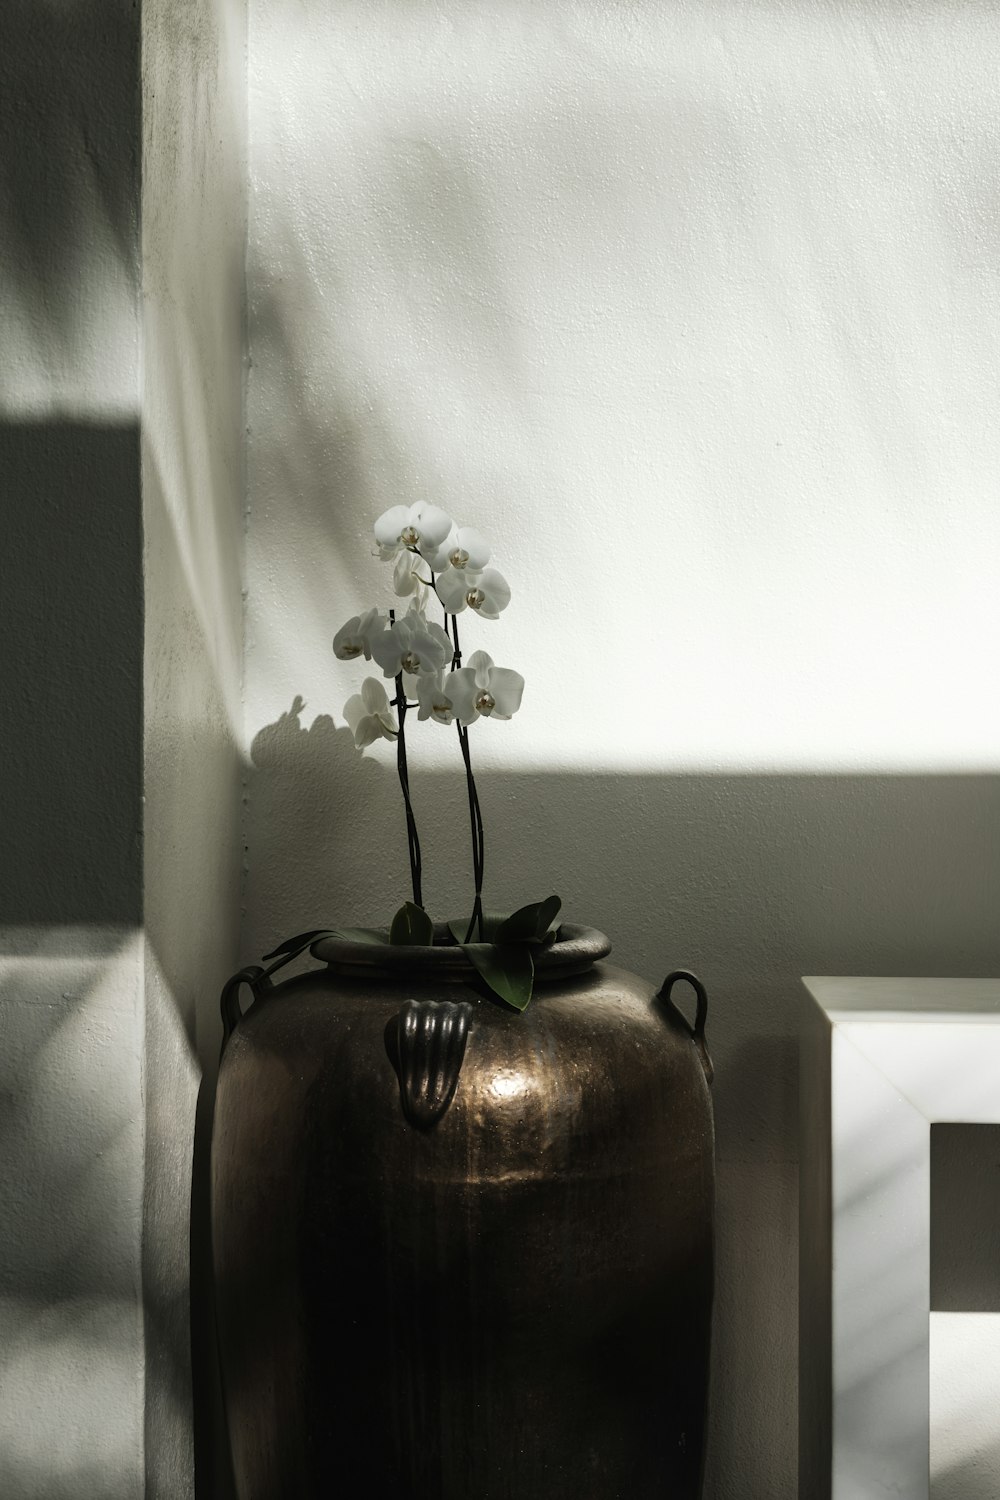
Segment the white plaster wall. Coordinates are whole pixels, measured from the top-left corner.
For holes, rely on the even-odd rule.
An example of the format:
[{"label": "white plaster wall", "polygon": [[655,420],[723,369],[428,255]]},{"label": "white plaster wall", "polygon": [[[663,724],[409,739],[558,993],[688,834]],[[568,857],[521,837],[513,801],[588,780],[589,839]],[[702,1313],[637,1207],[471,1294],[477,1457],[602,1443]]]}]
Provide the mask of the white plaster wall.
[{"label": "white plaster wall", "polygon": [[194,1494],[195,1472],[205,1493],[222,1496],[225,1440],[217,1418],[207,1216],[207,1172],[213,1084],[221,1034],[216,996],[238,959],[241,840],[244,282],[246,219],[246,8],[236,0],[145,0],[143,15],[143,500],[145,555],[144,908],[146,939],[146,1076],[147,1148],[144,1281],[147,1342],[146,1469],[151,1492],[174,1498]]},{"label": "white plaster wall", "polygon": [[[981,5],[750,6],[717,0],[673,4],[306,4],[253,0],[253,238],[255,528],[261,553],[275,550],[268,519],[302,569],[301,591],[319,605],[308,558],[327,586],[306,639],[258,595],[256,677],[274,705],[292,674],[312,694],[329,679],[322,628],[368,595],[362,522],[393,499],[425,495],[491,530],[516,592],[500,636],[512,662],[532,651],[530,696],[504,763],[657,769],[980,769],[996,765],[996,708],[980,687],[996,662],[998,344],[997,236],[988,169],[995,143],[995,18]],[[619,708],[595,715],[593,685],[613,684]]]},{"label": "white plaster wall", "polygon": [[[426,497],[490,533],[515,597],[500,622],[468,625],[462,638],[527,676],[522,714],[473,731],[487,831],[487,903],[500,908],[559,889],[571,914],[608,930],[619,961],[656,980],[680,962],[702,971],[712,993],[719,1162],[719,1270],[709,1500],[794,1495],[796,1463],[796,1009],[802,972],[981,974],[998,968],[997,587],[1000,577],[997,224],[991,212],[999,39],[989,6],[655,3],[252,3],[247,718],[251,757],[243,957],[314,923],[385,920],[406,893],[404,836],[388,746],[357,758],[341,710],[363,673],[330,656],[334,629],[378,594],[367,528],[382,508]],[[462,784],[452,737],[424,725],[411,746],[429,906],[439,915],[463,909],[468,885]]]}]

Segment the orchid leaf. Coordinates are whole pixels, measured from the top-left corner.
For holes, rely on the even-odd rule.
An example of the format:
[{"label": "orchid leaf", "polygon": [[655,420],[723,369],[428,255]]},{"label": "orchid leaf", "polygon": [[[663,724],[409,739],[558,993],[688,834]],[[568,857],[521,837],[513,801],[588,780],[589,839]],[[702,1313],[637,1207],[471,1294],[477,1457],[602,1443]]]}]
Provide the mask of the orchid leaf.
[{"label": "orchid leaf", "polygon": [[522,942],[540,942],[544,940],[561,907],[561,899],[555,894],[545,900],[521,907],[503,922],[494,935],[496,940],[501,943]]},{"label": "orchid leaf", "polygon": [[330,929],[318,929],[300,934],[281,943],[270,952],[262,956],[264,962],[282,955],[295,956],[314,941],[320,938],[334,935]]},{"label": "orchid leaf", "polygon": [[273,960],[264,972],[264,976],[268,977],[298,957],[317,940],[335,935],[332,931],[325,929],[316,929],[287,940],[263,957],[263,961]]},{"label": "orchid leaf", "polygon": [[392,922],[389,935],[389,943],[393,945],[412,945],[427,946],[433,943],[434,932],[433,921],[424,909],[408,900],[396,913]]},{"label": "orchid leaf", "polygon": [[[498,913],[483,913],[483,932],[481,942],[493,942],[498,930],[507,919],[506,914]],[[464,946],[470,923],[469,917],[451,920],[447,924],[456,942]],[[470,941],[479,941],[479,924],[477,920]]]},{"label": "orchid leaf", "polygon": [[530,949],[522,944],[462,943],[463,950],[488,986],[507,1003],[519,1011],[523,1011],[531,1000],[534,972],[534,966]]}]

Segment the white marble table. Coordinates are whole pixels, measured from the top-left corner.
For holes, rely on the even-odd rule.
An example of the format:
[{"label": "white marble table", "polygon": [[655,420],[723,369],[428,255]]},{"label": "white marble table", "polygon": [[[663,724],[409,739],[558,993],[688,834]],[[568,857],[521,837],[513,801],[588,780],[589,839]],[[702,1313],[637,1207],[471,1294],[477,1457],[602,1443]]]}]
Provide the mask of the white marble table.
[{"label": "white marble table", "polygon": [[[959,1314],[934,1314],[935,1398],[931,1397],[932,1320],[930,1314],[930,1126],[936,1122],[1000,1124],[1000,980],[807,978],[803,1009],[801,1064],[800,1313],[800,1500],[931,1500],[1000,1495],[1000,1314],[980,1314],[967,1326]],[[973,1395],[979,1400],[979,1425],[970,1410]]]}]

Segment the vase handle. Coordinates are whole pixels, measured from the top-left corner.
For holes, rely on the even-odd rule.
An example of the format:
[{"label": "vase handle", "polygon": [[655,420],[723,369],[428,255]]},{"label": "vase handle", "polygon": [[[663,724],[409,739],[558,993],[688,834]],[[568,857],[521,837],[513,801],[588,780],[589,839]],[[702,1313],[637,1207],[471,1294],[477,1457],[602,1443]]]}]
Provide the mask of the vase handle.
[{"label": "vase handle", "polygon": [[253,998],[251,1005],[257,1001],[265,990],[272,988],[269,972],[260,966],[254,965],[240,970],[228,980],[222,991],[220,1005],[223,1027],[223,1037],[220,1053],[220,1059],[233,1032],[244,1014],[240,1004],[239,992],[244,983],[251,988]]},{"label": "vase handle", "polygon": [[[702,983],[693,973],[683,970],[676,970],[667,975],[655,998],[669,1005],[682,1019],[689,1030],[698,1052],[705,1074],[707,1082],[711,1085],[714,1075],[714,1068],[705,1042],[705,1026],[708,1010],[708,999],[706,989]],[[671,997],[671,991],[675,983],[680,980],[687,981],[695,991],[697,1003],[694,1026],[690,1025]]]}]

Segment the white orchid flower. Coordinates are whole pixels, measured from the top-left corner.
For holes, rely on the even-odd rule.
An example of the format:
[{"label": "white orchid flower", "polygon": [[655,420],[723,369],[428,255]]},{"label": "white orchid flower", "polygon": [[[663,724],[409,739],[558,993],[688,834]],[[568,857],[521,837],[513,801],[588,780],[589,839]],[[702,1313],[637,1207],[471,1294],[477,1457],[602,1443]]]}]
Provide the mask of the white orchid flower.
[{"label": "white orchid flower", "polygon": [[405,548],[398,553],[393,573],[393,585],[396,595],[402,597],[413,595],[423,609],[427,591],[424,574],[428,566],[418,554]]},{"label": "white orchid flower", "polygon": [[353,617],[338,631],[333,640],[333,650],[336,657],[342,660],[354,659],[362,655],[369,662],[372,658],[371,643],[386,629],[387,621],[376,608],[371,608],[362,615]]},{"label": "white orchid flower", "polygon": [[505,579],[496,569],[473,570],[452,567],[442,573],[436,581],[436,588],[440,601],[447,612],[456,614],[470,607],[485,618],[496,619],[510,601],[511,591]]},{"label": "white orchid flower", "polygon": [[452,520],[442,509],[424,502],[409,506],[395,505],[378,517],[373,526],[379,555],[385,561],[394,559],[401,550],[418,550],[424,555],[436,552],[452,530]]},{"label": "white orchid flower", "polygon": [[497,668],[486,652],[478,651],[469,656],[468,665],[451,673],[447,680],[447,691],[453,705],[454,716],[464,728],[481,716],[509,720],[520,706],[524,685],[524,678],[512,669]]},{"label": "white orchid flower", "polygon": [[415,697],[419,706],[418,719],[422,721],[429,718],[446,725],[453,724],[455,717],[455,709],[450,693],[450,684],[454,674],[446,674],[443,670],[414,678],[403,678],[408,697]]},{"label": "white orchid flower", "polygon": [[434,572],[440,573],[449,568],[478,571],[484,569],[489,561],[491,550],[487,539],[475,528],[453,526],[448,536],[432,556],[426,559]]},{"label": "white orchid flower", "polygon": [[420,676],[441,670],[451,657],[453,649],[451,641],[442,627],[433,622],[428,622],[420,609],[411,606],[410,610],[372,643],[372,654],[386,677],[391,678],[403,672],[412,676]]},{"label": "white orchid flower", "polygon": [[351,697],[344,706],[344,716],[354,736],[356,748],[362,749],[383,737],[389,739],[397,737],[398,730],[394,714],[383,685],[376,678],[368,677],[363,681],[361,693]]}]

